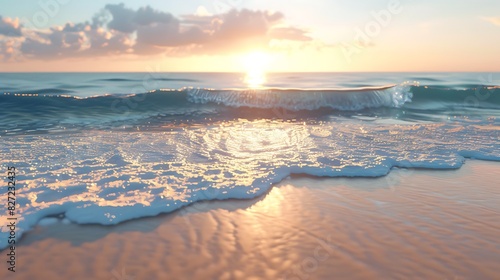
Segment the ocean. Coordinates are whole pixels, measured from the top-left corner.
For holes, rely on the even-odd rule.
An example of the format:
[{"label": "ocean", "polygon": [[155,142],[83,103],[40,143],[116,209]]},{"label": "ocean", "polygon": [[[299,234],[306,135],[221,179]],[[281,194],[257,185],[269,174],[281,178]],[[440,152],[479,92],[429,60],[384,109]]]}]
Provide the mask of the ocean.
[{"label": "ocean", "polygon": [[[8,168],[14,167],[16,172],[15,198],[16,240],[39,224],[55,222],[65,223],[111,225],[134,219],[172,212],[198,201],[255,198],[268,192],[272,186],[295,174],[304,174],[317,177],[382,177],[397,169],[459,169],[467,159],[500,161],[500,73],[270,73],[256,84],[240,73],[152,73],[0,73],[0,154],[0,164],[7,176]],[[5,249],[10,233],[8,227],[2,227],[0,234],[0,247]],[[398,176],[384,182],[388,189],[403,182]],[[1,213],[8,213],[8,203],[0,203]],[[7,214],[0,217],[2,224],[9,224]]]}]

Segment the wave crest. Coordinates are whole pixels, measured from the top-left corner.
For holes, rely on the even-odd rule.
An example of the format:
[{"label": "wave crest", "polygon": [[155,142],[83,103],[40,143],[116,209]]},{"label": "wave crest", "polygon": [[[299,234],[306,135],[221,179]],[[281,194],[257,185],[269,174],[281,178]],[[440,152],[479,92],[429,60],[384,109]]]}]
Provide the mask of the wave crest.
[{"label": "wave crest", "polygon": [[410,90],[410,86],[404,84],[397,86],[389,86],[378,88],[367,88],[343,90],[320,89],[316,90],[288,89],[263,89],[229,90],[197,89],[191,88],[182,89],[187,93],[189,102],[202,104],[213,103],[234,107],[246,107],[267,109],[272,108],[282,108],[295,111],[304,110],[316,110],[322,108],[329,108],[344,111],[355,111],[370,108],[388,107],[399,108],[412,99],[412,94]]}]

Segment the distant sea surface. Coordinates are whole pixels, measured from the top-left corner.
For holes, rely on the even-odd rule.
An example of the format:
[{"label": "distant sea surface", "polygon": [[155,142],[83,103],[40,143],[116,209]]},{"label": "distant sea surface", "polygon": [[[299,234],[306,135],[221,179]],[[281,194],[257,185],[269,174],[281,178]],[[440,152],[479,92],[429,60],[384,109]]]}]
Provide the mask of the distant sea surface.
[{"label": "distant sea surface", "polygon": [[[17,169],[16,212],[19,217],[17,238],[44,218],[52,217],[76,223],[114,224],[130,219],[170,212],[197,201],[234,198],[243,199],[252,198],[267,192],[272,185],[295,173],[332,177],[377,177],[386,175],[394,168],[456,169],[461,167],[467,157],[500,162],[500,73],[287,73],[250,76],[234,73],[0,73],[0,140],[1,164],[6,171],[9,165]],[[8,228],[4,227],[0,233],[0,247],[7,247]],[[5,214],[7,205],[1,204],[0,211]]]}]

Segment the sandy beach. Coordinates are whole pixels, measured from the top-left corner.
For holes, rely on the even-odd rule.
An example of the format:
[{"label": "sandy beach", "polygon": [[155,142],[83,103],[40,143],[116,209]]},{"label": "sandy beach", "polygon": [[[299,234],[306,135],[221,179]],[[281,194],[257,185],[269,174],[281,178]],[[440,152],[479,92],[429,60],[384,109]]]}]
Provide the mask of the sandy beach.
[{"label": "sandy beach", "polygon": [[64,224],[60,221],[48,220],[23,236],[17,249],[18,260],[15,273],[8,271],[6,263],[0,273],[0,279],[285,279],[498,279],[500,275],[497,265],[500,261],[500,191],[497,180],[500,170],[500,163],[469,160],[461,169],[448,171],[416,170],[396,169],[388,176],[376,179],[350,178],[318,178],[295,176],[275,186],[264,196],[251,200],[233,200],[197,203],[173,213],[130,221],[114,226]]}]

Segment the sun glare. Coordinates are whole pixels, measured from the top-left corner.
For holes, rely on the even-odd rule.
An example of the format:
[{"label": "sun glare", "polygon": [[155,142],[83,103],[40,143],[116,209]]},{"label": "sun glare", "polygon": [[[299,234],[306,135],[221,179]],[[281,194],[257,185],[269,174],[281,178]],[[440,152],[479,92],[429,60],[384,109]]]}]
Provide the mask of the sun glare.
[{"label": "sun glare", "polygon": [[266,72],[270,64],[271,58],[269,54],[262,52],[252,52],[243,57],[242,63],[246,73],[245,82],[250,88],[256,88],[261,87],[266,81]]}]

